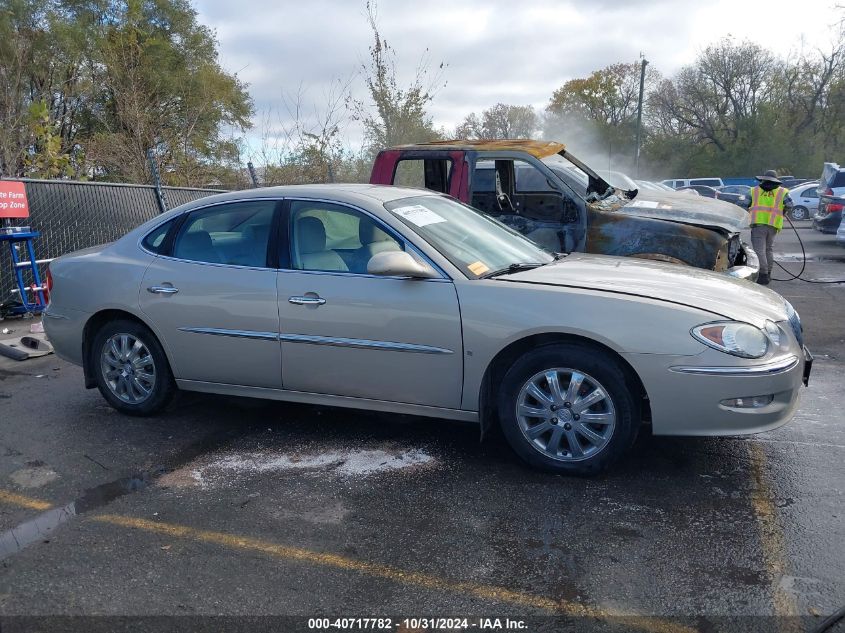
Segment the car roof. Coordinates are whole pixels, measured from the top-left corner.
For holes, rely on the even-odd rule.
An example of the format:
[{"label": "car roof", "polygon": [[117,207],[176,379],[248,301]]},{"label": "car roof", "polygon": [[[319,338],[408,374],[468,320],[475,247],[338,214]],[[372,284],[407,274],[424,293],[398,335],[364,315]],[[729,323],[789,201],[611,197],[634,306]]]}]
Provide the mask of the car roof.
[{"label": "car roof", "polygon": [[520,151],[525,152],[537,158],[542,158],[557,154],[565,150],[565,145],[557,142],[531,140],[527,139],[478,140],[455,140],[435,141],[423,143],[396,146],[388,149],[394,150],[435,149],[447,151]]},{"label": "car roof", "polygon": [[200,207],[223,202],[267,198],[296,197],[333,200],[350,204],[360,204],[375,201],[382,203],[404,198],[424,196],[437,196],[444,195],[427,189],[395,186],[349,183],[334,183],[330,184],[286,185],[233,191],[200,198],[171,210],[181,212]]}]

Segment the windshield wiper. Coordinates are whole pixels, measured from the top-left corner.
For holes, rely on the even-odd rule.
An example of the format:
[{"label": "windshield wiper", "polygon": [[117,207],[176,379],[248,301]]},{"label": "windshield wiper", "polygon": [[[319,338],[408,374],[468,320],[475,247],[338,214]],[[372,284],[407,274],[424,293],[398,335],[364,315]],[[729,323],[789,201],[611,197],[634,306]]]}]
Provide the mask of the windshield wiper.
[{"label": "windshield wiper", "polygon": [[546,265],[546,263],[540,262],[522,262],[518,263],[513,263],[506,267],[488,272],[480,276],[479,278],[484,279],[495,277],[500,275],[513,273],[532,269]]}]

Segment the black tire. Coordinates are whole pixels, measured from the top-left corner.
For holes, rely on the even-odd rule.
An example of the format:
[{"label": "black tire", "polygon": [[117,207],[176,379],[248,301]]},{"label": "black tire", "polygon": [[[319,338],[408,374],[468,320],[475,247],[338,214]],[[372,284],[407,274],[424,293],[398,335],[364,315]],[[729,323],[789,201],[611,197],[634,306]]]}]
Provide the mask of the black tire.
[{"label": "black tire", "polygon": [[789,213],[790,219],[795,221],[799,221],[809,219],[809,212],[807,208],[802,206],[798,206],[792,208]]},{"label": "black tire", "polygon": [[[155,335],[146,326],[134,321],[122,319],[108,322],[97,331],[92,342],[90,363],[95,375],[98,388],[105,400],[114,408],[122,413],[133,416],[152,416],[163,410],[173,397],[177,390],[169,364],[163,349]],[[141,402],[133,403],[122,400],[111,388],[103,367],[103,358],[104,348],[112,336],[126,334],[141,342],[149,353],[154,367],[155,380],[148,395]]]},{"label": "black tire", "polygon": [[[618,460],[634,443],[641,425],[640,396],[630,384],[619,362],[606,352],[592,346],[575,343],[567,343],[544,346],[528,352],[516,361],[504,377],[499,387],[498,415],[503,433],[511,447],[522,460],[536,468],[557,473],[579,475],[592,475],[605,470]],[[561,461],[565,458],[554,458],[533,444],[523,432],[517,414],[517,404],[523,387],[536,375],[554,368],[568,368],[582,373],[600,384],[611,402],[602,406],[611,407],[615,415],[615,424],[606,439],[606,443],[592,455],[576,461]]]}]

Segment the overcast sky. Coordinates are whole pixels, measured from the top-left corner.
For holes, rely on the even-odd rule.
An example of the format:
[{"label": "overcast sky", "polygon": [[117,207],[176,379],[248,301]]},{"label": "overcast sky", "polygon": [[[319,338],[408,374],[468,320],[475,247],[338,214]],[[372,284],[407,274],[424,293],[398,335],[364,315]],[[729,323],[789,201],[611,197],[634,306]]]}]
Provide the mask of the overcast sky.
[{"label": "overcast sky", "polygon": [[[452,129],[469,112],[480,111],[499,102],[544,108],[554,90],[568,80],[619,61],[636,61],[641,51],[664,76],[693,61],[702,48],[724,36],[753,40],[782,55],[816,47],[828,48],[833,38],[829,25],[836,23],[835,0],[707,0],[582,0],[576,3],[562,0],[484,1],[379,0],[378,11],[381,33],[397,51],[397,68],[402,82],[409,82],[427,48],[433,68],[445,61],[445,82],[430,108],[436,125]],[[306,2],[281,0],[195,0],[200,21],[218,32],[221,65],[248,83],[258,112],[280,107],[282,94],[293,95],[302,85],[306,104],[322,102],[334,79],[350,79],[366,59],[371,41],[363,0],[310,0]],[[346,130],[352,144],[361,139],[354,126]],[[361,78],[352,82],[359,96],[363,96]]]}]

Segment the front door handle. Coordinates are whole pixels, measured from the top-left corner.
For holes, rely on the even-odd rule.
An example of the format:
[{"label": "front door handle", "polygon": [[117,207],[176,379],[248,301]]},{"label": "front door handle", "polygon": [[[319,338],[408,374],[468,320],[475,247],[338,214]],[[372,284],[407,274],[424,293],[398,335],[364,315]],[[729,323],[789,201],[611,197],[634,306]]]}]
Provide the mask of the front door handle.
[{"label": "front door handle", "polygon": [[318,296],[290,296],[289,299],[289,303],[297,305],[324,305],[326,302],[326,300]]},{"label": "front door handle", "polygon": [[152,286],[147,288],[148,292],[155,294],[174,294],[178,293],[179,289],[171,286]]}]

